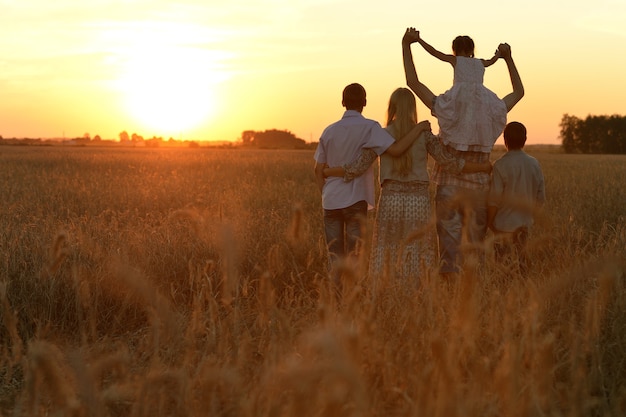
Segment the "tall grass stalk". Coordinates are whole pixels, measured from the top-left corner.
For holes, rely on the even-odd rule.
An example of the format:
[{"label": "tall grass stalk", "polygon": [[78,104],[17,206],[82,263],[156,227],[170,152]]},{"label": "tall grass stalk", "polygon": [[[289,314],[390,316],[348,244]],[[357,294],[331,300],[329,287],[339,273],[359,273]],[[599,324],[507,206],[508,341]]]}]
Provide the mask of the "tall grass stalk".
[{"label": "tall grass stalk", "polygon": [[[364,241],[362,255],[355,264],[341,264],[342,290],[339,296],[328,274],[319,195],[313,179],[311,151],[51,148],[4,147],[0,151],[0,189],[6,201],[0,207],[0,323],[0,415],[15,416],[302,416],[614,416],[626,414],[626,221],[623,210],[626,194],[618,179],[626,175],[625,158],[570,156],[536,153],[547,177],[548,202],[529,241],[530,270],[523,276],[513,263],[495,262],[491,234],[482,248],[468,247],[463,276],[445,282],[432,270],[418,285],[399,282],[389,272],[375,281],[366,275],[370,240]],[[364,226],[366,237],[371,235],[373,212]],[[475,255],[478,248],[488,254],[483,262]]]}]

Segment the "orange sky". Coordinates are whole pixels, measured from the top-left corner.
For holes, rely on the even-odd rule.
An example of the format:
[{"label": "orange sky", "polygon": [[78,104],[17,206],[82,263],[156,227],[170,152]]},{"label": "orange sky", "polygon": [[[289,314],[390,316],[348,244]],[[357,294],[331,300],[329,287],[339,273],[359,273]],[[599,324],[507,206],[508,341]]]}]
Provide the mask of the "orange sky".
[{"label": "orange sky", "polygon": [[[523,121],[529,129],[529,143],[558,143],[559,123],[564,113],[576,116],[626,114],[626,58],[624,53],[626,4],[621,0],[598,0],[590,10],[588,2],[527,1],[517,6],[498,1],[392,2],[341,0],[258,0],[224,1],[102,0],[68,1],[18,0],[1,2],[0,27],[4,41],[0,46],[0,133],[1,137],[75,137],[87,134],[116,139],[122,130],[147,137],[205,140],[237,140],[243,130],[287,129],[307,141],[316,141],[326,125],[342,117],[341,91],[346,84],[359,81],[369,91],[365,116],[384,122],[387,100],[393,89],[404,85],[400,41],[407,25],[418,28],[427,42],[447,53],[453,37],[465,33],[475,40],[477,57],[490,57],[499,42],[509,42],[527,94],[509,115],[509,120]],[[443,93],[452,84],[452,68],[425,53],[418,44],[413,47],[418,75],[436,93]],[[501,61],[486,69],[485,84],[501,97],[511,89],[505,63]],[[420,103],[419,117],[430,119],[436,132],[436,121]]]}]

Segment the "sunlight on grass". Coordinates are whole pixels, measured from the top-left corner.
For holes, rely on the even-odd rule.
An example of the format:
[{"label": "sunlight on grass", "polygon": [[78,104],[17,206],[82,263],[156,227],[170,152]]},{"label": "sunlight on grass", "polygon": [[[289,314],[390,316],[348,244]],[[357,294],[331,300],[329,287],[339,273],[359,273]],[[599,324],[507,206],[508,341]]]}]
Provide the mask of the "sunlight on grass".
[{"label": "sunlight on grass", "polygon": [[96,416],[446,416],[623,415],[626,411],[626,221],[622,214],[626,193],[619,179],[626,177],[625,157],[587,157],[535,152],[545,172],[548,202],[529,244],[531,267],[524,279],[506,264],[495,264],[487,239],[487,261],[483,266],[470,260],[459,282],[443,282],[433,273],[416,291],[385,277],[375,286],[358,270],[346,270],[343,297],[337,297],[327,278],[319,192],[314,184],[312,151],[276,151],[189,149],[37,149],[7,146],[0,149],[0,189],[5,201],[0,207],[0,312],[0,415],[23,416],[65,415]]}]

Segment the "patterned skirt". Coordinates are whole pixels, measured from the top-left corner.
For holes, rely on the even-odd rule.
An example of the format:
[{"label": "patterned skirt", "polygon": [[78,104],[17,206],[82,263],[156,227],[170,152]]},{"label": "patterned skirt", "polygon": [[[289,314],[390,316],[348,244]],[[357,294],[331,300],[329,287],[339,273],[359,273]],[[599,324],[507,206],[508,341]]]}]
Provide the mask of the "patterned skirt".
[{"label": "patterned skirt", "polygon": [[376,213],[369,269],[370,276],[375,280],[385,279],[398,284],[419,285],[420,280],[436,262],[436,238],[434,225],[431,214],[431,202],[427,183],[421,182],[403,182],[386,180],[383,184]]}]

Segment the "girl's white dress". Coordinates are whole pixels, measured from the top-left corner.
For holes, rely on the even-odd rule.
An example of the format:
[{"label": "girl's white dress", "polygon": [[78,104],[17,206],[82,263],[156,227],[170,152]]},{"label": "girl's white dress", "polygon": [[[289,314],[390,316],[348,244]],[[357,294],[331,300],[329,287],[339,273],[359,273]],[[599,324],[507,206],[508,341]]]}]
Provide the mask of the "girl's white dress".
[{"label": "girl's white dress", "polygon": [[460,56],[457,56],[454,71],[454,80],[452,88],[437,97],[431,113],[438,119],[439,133],[443,143],[461,151],[471,150],[485,152],[490,152],[494,144],[503,131],[507,118],[507,111],[505,103],[493,92],[484,86],[483,82],[485,67],[479,59]]}]

